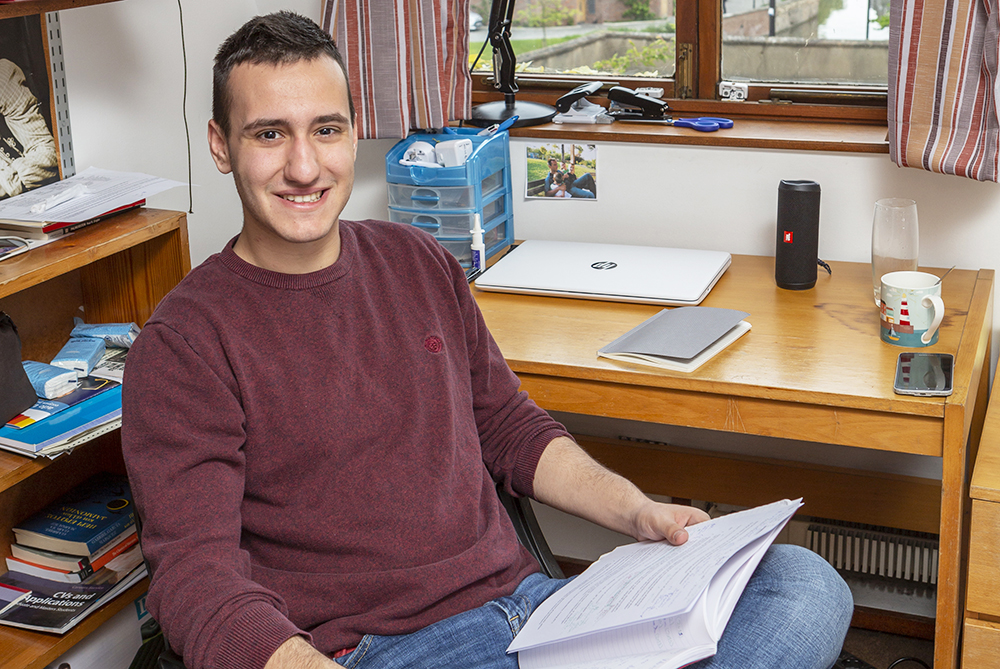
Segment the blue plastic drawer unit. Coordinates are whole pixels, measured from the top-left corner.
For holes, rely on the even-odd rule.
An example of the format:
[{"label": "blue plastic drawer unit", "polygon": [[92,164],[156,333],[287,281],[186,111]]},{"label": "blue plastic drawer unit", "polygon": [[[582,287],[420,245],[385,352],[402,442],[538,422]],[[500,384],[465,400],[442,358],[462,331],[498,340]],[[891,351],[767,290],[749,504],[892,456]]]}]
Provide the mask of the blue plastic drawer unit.
[{"label": "blue plastic drawer unit", "polygon": [[[488,258],[513,243],[512,199],[508,132],[504,131],[490,135],[479,135],[480,128],[459,128],[440,133],[416,133],[399,142],[386,154],[386,172],[390,221],[417,227],[430,233],[466,267],[471,267],[472,228],[475,214],[480,214]],[[473,149],[465,164],[453,167],[439,167],[399,164],[408,149],[416,140],[432,144],[462,138],[472,139]]]}]

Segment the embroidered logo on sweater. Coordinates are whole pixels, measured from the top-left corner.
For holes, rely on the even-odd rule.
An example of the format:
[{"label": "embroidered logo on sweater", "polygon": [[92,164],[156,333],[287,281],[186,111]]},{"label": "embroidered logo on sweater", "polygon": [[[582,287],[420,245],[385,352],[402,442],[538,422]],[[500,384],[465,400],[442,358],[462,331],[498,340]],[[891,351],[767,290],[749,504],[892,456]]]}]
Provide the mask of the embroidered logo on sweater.
[{"label": "embroidered logo on sweater", "polygon": [[443,342],[438,336],[430,336],[425,339],[424,345],[427,350],[432,353],[440,353],[443,349]]}]

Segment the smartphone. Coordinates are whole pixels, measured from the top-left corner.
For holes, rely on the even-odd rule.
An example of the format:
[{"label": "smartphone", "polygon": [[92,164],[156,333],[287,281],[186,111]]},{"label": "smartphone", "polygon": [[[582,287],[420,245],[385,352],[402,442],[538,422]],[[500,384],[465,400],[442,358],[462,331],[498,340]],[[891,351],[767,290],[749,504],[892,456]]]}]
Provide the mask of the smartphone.
[{"label": "smartphone", "polygon": [[953,390],[953,355],[943,353],[901,352],[898,358],[894,386],[896,394],[923,396],[949,396]]}]

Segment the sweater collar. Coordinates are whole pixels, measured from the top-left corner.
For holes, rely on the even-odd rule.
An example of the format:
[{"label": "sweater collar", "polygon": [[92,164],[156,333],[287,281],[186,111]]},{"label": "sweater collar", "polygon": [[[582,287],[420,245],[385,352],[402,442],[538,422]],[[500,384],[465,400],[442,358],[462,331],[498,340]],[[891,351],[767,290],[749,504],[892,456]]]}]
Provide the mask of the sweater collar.
[{"label": "sweater collar", "polygon": [[300,290],[315,288],[337,280],[349,272],[357,255],[357,242],[351,222],[340,220],[338,225],[341,243],[340,254],[336,262],[325,268],[314,272],[302,274],[287,274],[265,269],[249,263],[238,256],[233,248],[238,236],[232,238],[220,254],[221,261],[226,268],[243,278],[262,285],[279,289]]}]

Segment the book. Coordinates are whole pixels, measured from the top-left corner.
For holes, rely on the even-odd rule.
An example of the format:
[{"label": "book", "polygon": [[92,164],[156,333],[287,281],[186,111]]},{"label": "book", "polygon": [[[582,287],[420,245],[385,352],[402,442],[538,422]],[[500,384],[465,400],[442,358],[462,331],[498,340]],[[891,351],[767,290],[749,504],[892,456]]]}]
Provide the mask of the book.
[{"label": "book", "polygon": [[44,420],[20,429],[5,424],[0,429],[0,446],[16,452],[35,454],[70,442],[77,436],[103,427],[115,421],[120,421],[121,411],[121,389],[119,385],[95,396],[91,397]]},{"label": "book", "polygon": [[102,214],[80,222],[64,221],[26,221],[11,219],[0,219],[0,235],[13,235],[29,240],[51,240],[83,228],[103,221],[113,216],[145,205],[147,200],[143,199],[136,202],[120,206]]},{"label": "book", "polygon": [[79,556],[55,552],[15,543],[10,544],[12,556],[37,565],[46,566],[67,571],[77,571],[85,565],[97,565],[93,568],[100,568],[109,560],[138,543],[138,537],[135,525],[124,531],[105,547],[88,556]]},{"label": "book", "polygon": [[642,542],[620,547],[603,556],[586,571],[543,602],[529,618],[508,649],[508,653],[517,652],[521,669],[603,669],[609,666],[637,669],[677,669],[715,654],[718,641],[746,585],[768,547],[802,503],[798,500],[784,500],[767,505],[734,513],[688,527],[689,540],[678,547],[665,542]]},{"label": "book", "polygon": [[79,379],[79,386],[74,390],[66,394],[51,400],[41,398],[30,408],[7,421],[7,425],[20,429],[48,418],[89,398],[120,385],[119,381],[91,376],[86,376]]},{"label": "book", "polygon": [[116,583],[126,577],[139,565],[143,563],[143,556],[139,545],[135,545],[130,548],[110,561],[104,566],[86,579],[84,583]]},{"label": "book", "polygon": [[0,614],[0,624],[39,631],[61,634],[69,631],[96,609],[119,595],[146,575],[145,565],[141,562],[127,577],[115,582],[66,584],[50,581],[12,572],[0,575],[0,585],[30,591],[24,598]]},{"label": "book", "polygon": [[76,556],[15,544],[11,544],[12,555],[5,559],[9,570],[60,582],[82,582],[123,554],[137,546],[138,536],[134,524],[106,546],[90,556]]},{"label": "book", "polygon": [[129,349],[118,347],[108,347],[101,359],[95,366],[91,372],[91,376],[109,379],[121,382],[123,378],[125,363]]},{"label": "book", "polygon": [[750,323],[744,320],[749,314],[742,311],[709,307],[692,306],[664,309],[598,351],[598,356],[620,361],[649,365],[675,371],[690,372],[695,370],[752,329]]},{"label": "book", "polygon": [[127,478],[123,475],[102,473],[92,477],[72,490],[56,502],[14,526],[15,543],[73,555],[89,556],[114,541],[116,537],[135,525],[135,510]]}]

